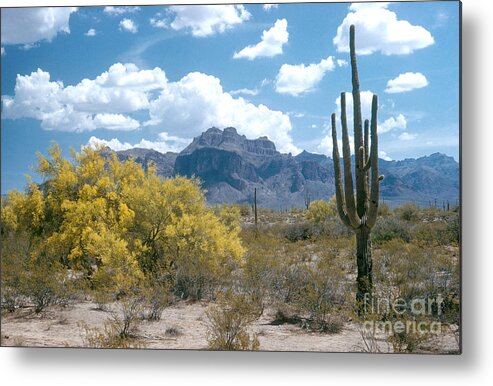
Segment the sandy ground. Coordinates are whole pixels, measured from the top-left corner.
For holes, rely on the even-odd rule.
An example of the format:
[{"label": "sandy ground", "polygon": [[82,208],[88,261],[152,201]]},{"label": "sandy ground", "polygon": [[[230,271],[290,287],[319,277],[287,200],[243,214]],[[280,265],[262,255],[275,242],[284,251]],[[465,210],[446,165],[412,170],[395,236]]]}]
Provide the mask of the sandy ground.
[{"label": "sandy ground", "polygon": [[[85,333],[82,323],[90,327],[101,328],[110,316],[110,312],[98,310],[92,302],[83,302],[64,308],[51,308],[37,316],[29,309],[21,309],[13,313],[3,313],[1,321],[1,346],[74,347],[82,347]],[[191,303],[181,302],[167,308],[163,313],[160,321],[141,321],[136,332],[139,344],[149,349],[207,349],[207,319],[205,312],[211,305],[206,303]],[[270,325],[273,318],[271,310],[267,310],[262,317],[252,325],[251,330],[258,334],[261,351],[313,351],[336,352],[355,352],[364,351],[362,338],[356,323],[347,322],[340,332],[335,334],[325,334],[310,332],[295,325]],[[458,344],[452,332],[446,331],[431,343],[429,352],[444,353],[452,353],[458,351]],[[377,342],[382,352],[389,352],[390,348],[382,339]],[[169,336],[169,328],[179,332],[178,336]]]}]

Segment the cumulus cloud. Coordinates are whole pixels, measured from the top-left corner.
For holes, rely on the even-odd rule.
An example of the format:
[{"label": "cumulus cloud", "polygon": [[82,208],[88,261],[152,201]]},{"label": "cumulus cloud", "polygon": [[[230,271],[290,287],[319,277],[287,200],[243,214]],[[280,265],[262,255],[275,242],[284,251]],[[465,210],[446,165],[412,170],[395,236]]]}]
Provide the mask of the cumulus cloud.
[{"label": "cumulus cloud", "polygon": [[110,148],[115,151],[121,151],[136,148],[152,149],[161,153],[172,152],[179,152],[191,142],[191,139],[184,139],[174,136],[170,136],[166,131],[158,134],[158,140],[151,140],[141,139],[141,141],[133,144],[126,142],[122,142],[116,138],[113,138],[109,140],[101,139],[94,136],[91,136],[87,144],[87,146],[94,148],[101,146],[105,146]]},{"label": "cumulus cloud", "polygon": [[251,15],[243,5],[193,5],[189,6],[186,5],[182,6],[173,6],[169,7],[170,12],[174,14],[174,19],[169,26],[175,30],[188,30],[196,37],[204,37],[213,35],[217,33],[222,33],[227,30],[250,19]]},{"label": "cumulus cloud", "polygon": [[385,90],[386,93],[402,93],[407,92],[412,90],[426,87],[428,85],[428,81],[422,73],[406,72],[387,82],[387,87]]},{"label": "cumulus cloud", "polygon": [[2,57],[3,56],[6,54],[5,51],[4,47],[2,45],[0,53]]},{"label": "cumulus cloud", "polygon": [[241,88],[243,89],[239,89],[228,92],[232,95],[244,95],[255,96],[259,94],[260,90],[259,89],[255,89]]},{"label": "cumulus cloud", "polygon": [[28,75],[17,75],[14,96],[2,96],[3,114],[5,118],[15,119],[22,118],[32,118],[40,120],[43,128],[49,130],[76,131],[86,131],[102,128],[113,130],[133,130],[139,128],[139,123],[134,119],[122,114],[149,108],[149,92],[164,87],[167,81],[164,71],[158,68],[151,70],[139,70],[135,65],[129,64],[125,65],[118,63],[111,66],[109,70],[103,73],[94,80],[85,79],[75,85],[64,86],[62,82],[50,80],[50,74],[40,69]]},{"label": "cumulus cloud", "polygon": [[[266,136],[273,140],[281,151],[286,152],[298,153],[299,149],[294,146],[290,133],[292,128],[289,116],[281,111],[275,111],[262,104],[255,105],[240,97],[236,97],[224,91],[218,78],[197,72],[192,72],[176,82],[169,82],[163,69],[141,70],[136,65],[117,63],[94,79],[85,79],[74,85],[65,86],[62,82],[51,80],[49,73],[39,69],[29,75],[17,75],[14,96],[2,96],[2,118],[8,119],[29,118],[41,121],[41,128],[48,130],[77,131],[89,131],[99,128],[110,130],[133,130],[146,126],[154,126],[166,131],[171,136],[185,139],[194,137],[212,126],[221,127],[235,126],[240,132],[250,138]],[[149,118],[146,122],[141,123],[131,114],[136,112],[147,113]]]},{"label": "cumulus cloud", "polygon": [[[390,117],[382,122],[378,122],[378,133],[383,134],[395,129],[404,130],[407,126],[407,120],[403,114],[397,114],[399,115]],[[373,92],[368,90],[360,92],[362,116],[363,121],[366,119],[371,119],[371,109],[373,94]],[[353,119],[353,101],[352,94],[348,92],[346,95],[346,110],[348,126],[351,130]],[[339,121],[341,110],[340,96],[336,98],[337,114],[337,120]]]},{"label": "cumulus cloud", "polygon": [[265,135],[275,142],[281,151],[296,153],[300,151],[295,147],[289,134],[292,128],[289,116],[279,111],[273,111],[263,104],[255,105],[240,97],[235,99],[231,94],[224,91],[218,78],[197,72],[192,72],[187,75],[177,82],[169,83],[156,100],[152,101],[149,110],[151,121],[155,124],[165,124],[167,128],[173,128],[173,133],[180,133],[181,137],[191,137],[198,134],[212,126],[222,127],[233,126],[237,128],[239,132],[250,138],[254,138]]},{"label": "cumulus cloud", "polygon": [[263,9],[268,12],[272,9],[274,9],[278,8],[279,5],[277,4],[263,4]]},{"label": "cumulus cloud", "polygon": [[382,123],[379,123],[378,130],[378,132],[383,134],[392,130],[397,129],[404,130],[407,126],[407,122],[405,116],[401,114],[400,114],[396,117],[391,117],[387,119]]},{"label": "cumulus cloud", "polygon": [[128,6],[118,7],[110,6],[106,6],[103,12],[113,16],[119,16],[123,14],[131,13],[135,13],[139,11],[140,11],[140,7],[136,6]]},{"label": "cumulus cloud", "polygon": [[151,25],[152,26],[156,28],[166,29],[169,27],[168,24],[167,20],[163,19],[160,19],[156,17],[152,17],[154,18],[150,18],[149,21]]},{"label": "cumulus cloud", "polygon": [[402,132],[404,133],[400,134],[398,138],[401,140],[406,141],[410,141],[414,140],[417,136],[416,134],[406,132]]},{"label": "cumulus cloud", "polygon": [[298,96],[302,94],[307,93],[313,90],[323,78],[326,72],[331,71],[335,68],[333,57],[329,56],[327,59],[323,59],[318,63],[310,64],[306,66],[303,64],[296,65],[284,64],[282,65],[276,78],[275,91],[281,94],[288,94],[294,96]]},{"label": "cumulus cloud", "polygon": [[[333,147],[332,134],[330,133],[323,137],[316,149],[321,153],[332,157]],[[337,139],[338,141],[338,147],[341,158],[342,158],[342,138],[339,130]],[[354,138],[352,135],[348,135],[350,146],[350,153],[354,155]]]},{"label": "cumulus cloud", "polygon": [[392,161],[392,158],[389,156],[388,155],[385,151],[379,151],[379,158],[384,160],[387,161]]},{"label": "cumulus cloud", "polygon": [[[374,94],[371,90],[360,91],[361,108],[363,120],[367,119],[371,119],[371,111],[372,99]],[[346,91],[346,112],[348,124],[350,128],[353,120],[353,100],[352,93]],[[335,103],[337,107],[337,119],[339,119],[341,112],[341,100],[339,95],[336,99]]]},{"label": "cumulus cloud", "polygon": [[345,60],[341,59],[337,59],[337,61],[336,61],[338,66],[341,67],[346,67],[348,66],[348,62]]},{"label": "cumulus cloud", "polygon": [[121,20],[119,24],[120,29],[123,30],[133,33],[137,33],[138,32],[138,28],[134,21],[130,19],[126,18],[122,20]]},{"label": "cumulus cloud", "polygon": [[93,37],[97,35],[97,31],[93,28],[90,29],[84,34],[89,37]]},{"label": "cumulus cloud", "polygon": [[2,44],[17,44],[32,45],[37,42],[42,41],[51,41],[58,33],[70,33],[69,23],[70,15],[78,9],[71,7],[44,7],[42,8],[3,8],[1,14],[1,40]]},{"label": "cumulus cloud", "polygon": [[235,52],[233,57],[236,59],[245,58],[252,60],[258,57],[272,57],[283,53],[283,45],[288,42],[289,34],[287,31],[287,23],[286,19],[278,19],[273,26],[268,30],[264,30],[260,42],[254,45],[250,45],[244,48],[240,52]]},{"label": "cumulus cloud", "polygon": [[380,52],[385,55],[396,55],[409,54],[418,49],[424,48],[434,44],[434,39],[430,32],[421,26],[413,25],[405,20],[399,20],[396,14],[388,9],[389,3],[373,3],[369,4],[361,3],[354,3],[349,8],[349,12],[344,19],[341,25],[338,27],[336,36],[333,38],[333,42],[339,52],[349,52],[349,26],[354,24],[356,29],[356,45],[357,53],[361,55],[367,55],[376,52]]}]

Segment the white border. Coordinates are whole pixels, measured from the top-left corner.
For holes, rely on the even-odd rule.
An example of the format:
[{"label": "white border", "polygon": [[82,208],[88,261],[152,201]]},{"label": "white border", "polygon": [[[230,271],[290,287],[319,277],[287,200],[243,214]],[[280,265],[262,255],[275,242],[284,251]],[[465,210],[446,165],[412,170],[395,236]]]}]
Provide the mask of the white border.
[{"label": "white border", "polygon": [[[226,353],[182,351],[108,351],[64,349],[18,349],[0,348],[0,377],[2,384],[43,385],[142,385],[147,386],[159,384],[198,385],[343,385],[410,385],[429,384],[446,385],[487,384],[493,377],[491,360],[493,347],[492,287],[493,277],[493,257],[491,246],[493,184],[487,180],[493,177],[491,165],[493,123],[491,89],[493,85],[491,77],[493,24],[491,20],[491,2],[482,0],[463,0],[463,140],[462,144],[463,212],[463,348],[463,356],[414,356],[398,355],[372,356],[357,354],[268,353]],[[157,0],[140,0],[101,1],[79,0],[53,1],[2,0],[1,6],[42,5],[138,5],[171,3]],[[203,3],[206,1],[189,1],[183,3]],[[219,3],[228,1],[214,0]]]}]

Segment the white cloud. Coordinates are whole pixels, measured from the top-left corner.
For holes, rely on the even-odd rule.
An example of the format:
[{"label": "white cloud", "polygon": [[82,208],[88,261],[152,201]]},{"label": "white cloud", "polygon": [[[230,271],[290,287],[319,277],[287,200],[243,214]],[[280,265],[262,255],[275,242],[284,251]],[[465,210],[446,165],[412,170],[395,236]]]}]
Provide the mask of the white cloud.
[{"label": "white cloud", "polygon": [[121,114],[116,114],[102,113],[94,115],[93,123],[95,128],[104,128],[110,130],[118,130],[125,131],[138,129],[140,125],[138,121],[129,117],[125,116]]},{"label": "white cloud", "polygon": [[336,61],[338,66],[341,67],[346,67],[348,66],[348,62],[345,60],[341,59],[337,59],[337,61]]},{"label": "white cloud", "polygon": [[173,6],[169,7],[170,11],[175,15],[175,19],[171,22],[170,27],[175,30],[190,30],[193,36],[198,37],[204,37],[213,35],[217,33],[222,33],[236,25],[240,24],[249,19],[251,15],[243,5],[186,5],[184,6]]},{"label": "white cloud", "polygon": [[119,24],[121,30],[124,30],[132,33],[136,33],[138,32],[138,28],[134,21],[130,19],[126,18],[122,20],[121,20]]},{"label": "white cloud", "polygon": [[155,17],[151,18],[150,17],[149,21],[151,25],[152,26],[156,28],[166,29],[169,27],[168,24],[167,20],[163,19],[159,19]]},{"label": "white cloud", "polygon": [[433,26],[433,28],[440,28],[445,26],[446,25],[449,18],[449,15],[446,13],[441,11],[437,13],[435,17],[435,22]]},{"label": "white cloud", "polygon": [[18,44],[31,45],[39,41],[46,41],[50,42],[58,33],[70,33],[69,23],[70,15],[78,9],[71,7],[41,7],[39,8],[2,8],[1,17],[1,40],[2,44]]},{"label": "white cloud", "polygon": [[94,149],[98,146],[105,146],[115,151],[121,151],[135,148],[152,149],[161,153],[172,152],[179,152],[185,148],[191,141],[191,139],[184,139],[168,135],[167,131],[158,134],[158,139],[153,141],[144,139],[142,139],[137,143],[131,144],[127,142],[122,142],[116,138],[113,138],[109,140],[101,139],[91,135],[87,145]]},{"label": "white cloud", "polygon": [[222,127],[233,126],[241,133],[250,138],[266,136],[273,140],[281,151],[296,153],[300,151],[295,147],[289,134],[292,128],[289,116],[279,111],[273,111],[263,104],[255,105],[240,97],[235,99],[231,94],[224,92],[219,79],[215,77],[196,72],[187,75],[177,82],[169,83],[156,100],[152,101],[149,111],[152,123],[166,125],[166,129],[181,137],[191,137],[199,134],[211,126]]},{"label": "white cloud", "polygon": [[[395,129],[405,130],[407,126],[407,122],[405,116],[399,113],[396,117],[392,116],[382,122],[378,122],[378,127],[377,129],[378,133],[382,134]],[[360,93],[362,116],[363,121],[366,119],[371,120],[371,109],[373,94],[374,93],[368,90]],[[348,92],[346,95],[346,109],[348,128],[352,131],[353,123],[353,103],[352,94]],[[338,126],[340,123],[340,116],[341,110],[340,95],[336,100]]]},{"label": "white cloud", "polygon": [[131,13],[135,13],[139,11],[140,11],[140,7],[136,6],[129,6],[117,7],[111,6],[107,6],[104,8],[104,12],[113,16],[118,16],[124,14]]},{"label": "white cloud", "polygon": [[241,88],[243,89],[239,89],[231,91],[229,93],[234,96],[244,94],[242,95],[257,96],[260,91],[259,89],[255,89]]},{"label": "white cloud", "polygon": [[0,51],[1,56],[2,56],[6,55],[4,47],[2,45],[1,49],[1,53]]},{"label": "white cloud", "polygon": [[410,91],[416,89],[422,88],[427,86],[428,82],[426,78],[422,73],[406,72],[387,82],[387,87],[385,90],[386,93],[401,93]]},{"label": "white cloud", "polygon": [[384,160],[387,161],[392,161],[392,158],[389,156],[388,155],[385,151],[379,151],[379,158]]},{"label": "white cloud", "polygon": [[395,129],[399,129],[404,130],[407,126],[407,122],[405,116],[401,114],[400,114],[396,117],[391,117],[387,119],[382,123],[379,123],[378,130],[378,132],[382,134],[390,131]]},{"label": "white cloud", "polygon": [[263,4],[263,9],[268,12],[272,9],[274,9],[278,8],[279,4]]},{"label": "white cloud", "polygon": [[233,58],[237,59],[241,58],[245,58],[252,60],[258,57],[272,57],[283,53],[283,45],[288,42],[289,34],[287,31],[288,24],[286,19],[278,19],[273,26],[268,30],[264,30],[260,42],[254,45],[250,45],[244,48],[240,51],[234,53]]},{"label": "white cloud", "polygon": [[[371,109],[372,101],[374,93],[370,90],[360,91],[361,108],[363,121],[366,119],[371,119]],[[352,127],[353,117],[353,100],[352,93],[346,91],[346,112],[348,127]],[[335,103],[337,107],[337,119],[339,120],[341,112],[341,105],[340,94],[336,99]]]},{"label": "white cloud", "polygon": [[356,45],[357,53],[361,55],[366,55],[380,51],[383,55],[405,54],[409,54],[418,49],[424,48],[434,44],[434,39],[430,32],[420,26],[413,25],[407,21],[398,19],[396,13],[387,9],[389,3],[372,3],[370,4],[360,3],[350,5],[348,13],[339,27],[333,41],[339,52],[349,52],[349,26],[354,24],[356,29]]},{"label": "white cloud", "polygon": [[[234,126],[241,133],[250,138],[266,136],[273,140],[281,151],[296,153],[300,151],[294,146],[290,133],[292,128],[289,116],[283,112],[271,110],[265,105],[255,105],[240,97],[236,97],[224,91],[218,78],[197,72],[190,73],[178,81],[169,83],[163,70],[159,68],[151,70],[140,70],[133,64],[116,63],[95,79],[84,79],[77,84],[66,86],[61,81],[51,81],[49,73],[39,69],[29,75],[17,76],[14,96],[2,96],[2,118],[8,119],[29,118],[40,120],[42,129],[77,132],[94,130],[98,128],[110,130],[133,130],[145,126],[154,126],[167,132],[171,136],[184,139],[191,138],[213,126],[220,127]],[[149,120],[142,124],[129,114],[134,112],[149,113]]]},{"label": "white cloud", "polygon": [[[332,134],[330,133],[323,137],[316,149],[316,150],[322,154],[328,155],[328,156],[332,157],[333,147]],[[354,155],[354,138],[352,135],[348,135],[350,146],[350,153]],[[337,138],[338,142],[338,147],[341,158],[342,158],[342,139],[340,131],[338,133],[339,137]]]},{"label": "white cloud", "polygon": [[416,134],[406,132],[402,132],[404,133],[400,134],[398,138],[401,140],[406,141],[410,141],[414,140],[417,136]]},{"label": "white cloud", "polygon": [[109,70],[103,73],[94,80],[84,79],[78,84],[65,87],[62,82],[51,81],[49,73],[39,69],[29,75],[17,75],[14,96],[2,96],[3,114],[5,118],[15,119],[22,118],[31,118],[40,120],[43,128],[49,130],[74,131],[88,131],[100,128],[111,130],[133,130],[139,127],[138,121],[123,114],[149,108],[149,93],[154,90],[163,88],[167,81],[164,71],[158,68],[151,70],[139,70],[135,65],[129,64],[125,65],[118,63],[111,66]]},{"label": "white cloud", "polygon": [[304,64],[294,65],[284,64],[282,65],[276,78],[276,83],[275,88],[278,93],[296,96],[312,91],[323,78],[326,72],[331,71],[335,68],[333,57],[329,56],[327,59],[323,59],[318,63],[313,63],[306,66]]},{"label": "white cloud", "polygon": [[92,28],[88,30],[85,34],[85,35],[89,37],[93,37],[97,35],[97,31],[94,29]]}]

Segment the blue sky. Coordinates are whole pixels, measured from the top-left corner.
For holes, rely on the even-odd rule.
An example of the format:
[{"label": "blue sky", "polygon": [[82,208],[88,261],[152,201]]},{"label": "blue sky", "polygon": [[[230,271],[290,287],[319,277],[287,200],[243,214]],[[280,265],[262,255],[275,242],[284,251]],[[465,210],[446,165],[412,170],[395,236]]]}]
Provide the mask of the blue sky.
[{"label": "blue sky", "polygon": [[234,126],[250,139],[265,135],[275,142],[280,151],[296,153],[303,150],[331,155],[332,147],[328,126],[331,112],[338,112],[338,97],[342,91],[351,91],[350,69],[348,65],[347,32],[349,24],[355,23],[362,99],[366,116],[373,92],[379,95],[379,144],[382,159],[399,159],[428,155],[437,151],[459,158],[459,2],[441,2],[356,4],[347,3],[262,5],[101,7],[2,9],[1,54],[2,135],[1,142],[2,192],[23,188],[37,151],[46,152],[52,140],[58,142],[68,155],[69,146],[78,149],[88,144],[103,143],[117,150],[138,147],[154,148],[159,151],[179,151],[206,128]]}]

